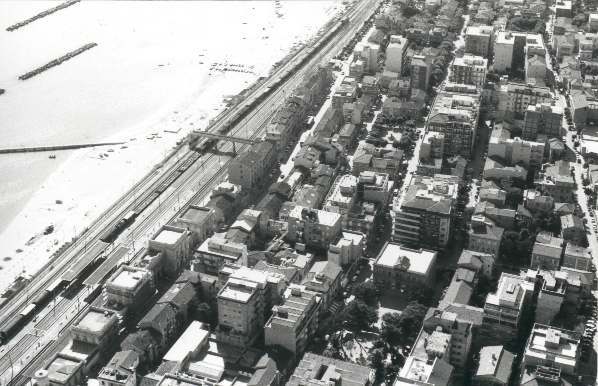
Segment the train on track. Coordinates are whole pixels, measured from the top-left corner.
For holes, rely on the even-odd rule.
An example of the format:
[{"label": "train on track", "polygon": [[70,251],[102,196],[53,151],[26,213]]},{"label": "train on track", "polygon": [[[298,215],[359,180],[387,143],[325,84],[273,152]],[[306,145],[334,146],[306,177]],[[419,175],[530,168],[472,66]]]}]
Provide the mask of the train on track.
[{"label": "train on track", "polygon": [[[114,242],[135,220],[137,216],[141,213],[165,191],[207,151],[208,151],[217,143],[217,139],[204,139],[199,143],[200,136],[189,139],[189,146],[196,151],[188,155],[183,163],[168,173],[151,192],[140,201],[123,217],[100,236],[100,248],[102,253],[108,245]],[[344,18],[335,22],[319,40],[315,45],[306,48],[293,59],[294,64],[289,68],[278,74],[275,80],[259,94],[244,104],[242,108],[226,119],[216,131],[218,134],[225,135],[245,118],[249,112],[262,102],[292,76],[298,68],[312,58],[314,54],[348,23],[348,19]],[[95,256],[90,256],[89,262],[84,264],[83,270],[77,269],[77,280],[71,281],[62,277],[50,285],[39,294],[17,314],[8,320],[0,329],[0,344],[4,344],[9,340],[46,305],[54,297],[60,292],[73,285],[73,282],[80,281],[82,276],[86,275],[86,269],[93,265],[97,261]]]},{"label": "train on track", "polygon": [[[227,135],[231,129],[241,122],[248,114],[251,111],[275,91],[295,73],[299,67],[303,66],[310,59],[337,33],[349,22],[348,18],[343,18],[334,23],[332,27],[325,32],[315,45],[306,47],[296,56],[292,59],[293,65],[276,75],[276,79],[272,82],[260,93],[248,101],[237,111],[233,115],[222,122],[221,126],[216,130],[216,134]],[[218,139],[203,139],[198,135],[191,133],[189,137],[189,147],[200,153],[204,153],[212,149],[217,143]],[[208,127],[207,131],[211,130]]]},{"label": "train on track", "polygon": [[19,313],[14,316],[0,328],[0,344],[4,344],[14,336],[33,316],[36,313],[48,304],[50,300],[57,294],[64,289],[67,283],[61,279],[58,279],[51,284],[35,297],[34,300],[24,307]]}]

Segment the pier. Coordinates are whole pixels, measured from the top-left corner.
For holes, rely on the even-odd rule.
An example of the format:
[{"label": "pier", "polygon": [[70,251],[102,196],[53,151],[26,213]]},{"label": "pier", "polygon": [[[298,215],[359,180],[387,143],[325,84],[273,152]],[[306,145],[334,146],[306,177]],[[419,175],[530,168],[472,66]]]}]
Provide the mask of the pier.
[{"label": "pier", "polygon": [[43,152],[63,150],[70,150],[83,148],[103,146],[108,146],[121,145],[126,143],[124,142],[104,142],[100,143],[75,144],[65,145],[48,146],[30,147],[24,147],[10,148],[0,149],[0,154],[22,153],[31,152]]},{"label": "pier", "polygon": [[57,66],[70,59],[98,45],[95,42],[93,43],[89,43],[62,56],[58,58],[51,61],[44,65],[26,73],[18,77],[21,80],[26,80],[39,74],[53,67]]},{"label": "pier", "polygon": [[12,25],[7,28],[6,27],[6,31],[12,32],[24,26],[37,20],[45,17],[60,10],[68,7],[81,1],[82,0],[70,0],[66,2],[61,4],[60,4],[55,7],[49,9],[37,14],[36,15],[25,20]]}]

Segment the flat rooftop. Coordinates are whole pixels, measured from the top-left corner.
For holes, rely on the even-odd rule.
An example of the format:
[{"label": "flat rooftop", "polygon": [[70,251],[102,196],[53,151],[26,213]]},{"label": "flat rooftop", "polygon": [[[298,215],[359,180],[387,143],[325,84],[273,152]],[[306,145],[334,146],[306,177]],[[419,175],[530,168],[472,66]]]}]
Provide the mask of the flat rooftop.
[{"label": "flat rooftop", "polygon": [[180,217],[182,220],[194,223],[200,223],[204,222],[206,218],[210,216],[211,209],[209,208],[194,206],[189,206],[185,211]]},{"label": "flat rooftop", "polygon": [[171,361],[180,363],[186,359],[190,354],[195,352],[204,344],[205,344],[210,334],[209,331],[204,328],[203,323],[194,320],[175,343],[163,357],[163,361]]},{"label": "flat rooftop", "polygon": [[225,285],[221,290],[218,296],[220,298],[237,302],[246,303],[250,300],[254,293],[257,291],[258,283],[246,280],[242,280],[233,278],[230,278]]},{"label": "flat rooftop", "polygon": [[433,251],[422,249],[417,250],[408,248],[396,243],[389,242],[384,246],[377,259],[375,264],[392,268],[399,266],[404,258],[408,258],[409,265],[407,272],[425,275],[427,275],[433,266],[437,253]]},{"label": "flat rooftop", "polygon": [[144,276],[144,273],[139,271],[131,271],[123,269],[110,283],[113,286],[129,290],[135,289],[139,284]]},{"label": "flat rooftop", "polygon": [[113,314],[107,312],[103,312],[92,309],[90,309],[88,313],[82,318],[76,326],[79,328],[88,330],[94,333],[100,333],[104,332],[107,327],[114,322]]},{"label": "flat rooftop", "polygon": [[179,239],[182,235],[182,232],[178,232],[167,229],[162,229],[158,234],[153,240],[159,243],[168,244],[175,244]]}]

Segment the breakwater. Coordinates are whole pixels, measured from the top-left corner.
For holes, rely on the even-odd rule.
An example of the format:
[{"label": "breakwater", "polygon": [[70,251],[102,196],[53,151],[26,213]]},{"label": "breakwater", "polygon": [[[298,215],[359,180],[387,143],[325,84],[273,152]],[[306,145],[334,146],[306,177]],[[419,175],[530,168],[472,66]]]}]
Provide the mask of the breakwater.
[{"label": "breakwater", "polygon": [[58,58],[51,61],[44,65],[26,73],[18,77],[21,80],[25,80],[35,76],[53,67],[57,66],[70,59],[98,45],[96,43],[89,43],[62,56]]},{"label": "breakwater", "polygon": [[91,147],[104,146],[121,145],[126,142],[102,142],[100,143],[71,144],[67,145],[46,146],[32,147],[26,147],[8,148],[0,149],[0,154],[20,153],[33,152],[41,152],[63,150],[68,150],[84,148]]},{"label": "breakwater", "polygon": [[14,31],[34,21],[45,17],[60,10],[68,7],[81,1],[82,0],[70,0],[60,4],[55,7],[49,9],[39,13],[34,16],[22,21],[9,26],[6,30],[10,32]]}]

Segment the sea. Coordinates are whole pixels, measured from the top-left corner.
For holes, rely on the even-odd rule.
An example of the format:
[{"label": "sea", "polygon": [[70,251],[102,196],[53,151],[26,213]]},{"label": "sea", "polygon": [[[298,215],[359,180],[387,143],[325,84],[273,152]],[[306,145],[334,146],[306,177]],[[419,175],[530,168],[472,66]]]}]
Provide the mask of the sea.
[{"label": "sea", "polygon": [[[203,125],[223,108],[225,98],[244,89],[261,76],[266,76],[274,64],[305,42],[342,9],[343,4],[338,0],[150,1],[122,1],[84,0],[12,32],[5,31],[7,27],[61,3],[61,1],[1,0],[0,5],[0,87],[6,91],[0,98],[0,148],[24,147],[121,141],[127,144],[110,150],[88,149],[47,153],[0,154],[0,241],[6,248],[0,248],[0,271],[9,267],[15,256],[33,245],[40,231],[36,218],[45,216],[44,221],[52,223],[46,207],[38,202],[61,202],[61,197],[52,196],[59,185],[61,194],[68,195],[74,208],[78,205],[79,187],[91,179],[105,190],[111,198],[115,189],[122,193],[147,171],[142,166],[155,161],[193,128]],[[35,77],[22,81],[19,76],[87,43],[98,43],[95,47]],[[142,142],[149,147],[122,157],[121,170],[104,177],[99,173],[105,160],[110,158],[119,165],[118,151],[124,152]],[[109,203],[99,201],[92,211],[72,211],[70,215],[82,215],[82,228]],[[239,72],[217,71],[214,66],[243,69]],[[31,271],[22,261],[22,270]],[[77,160],[91,160],[88,165]],[[53,227],[61,227],[57,219]]]}]

